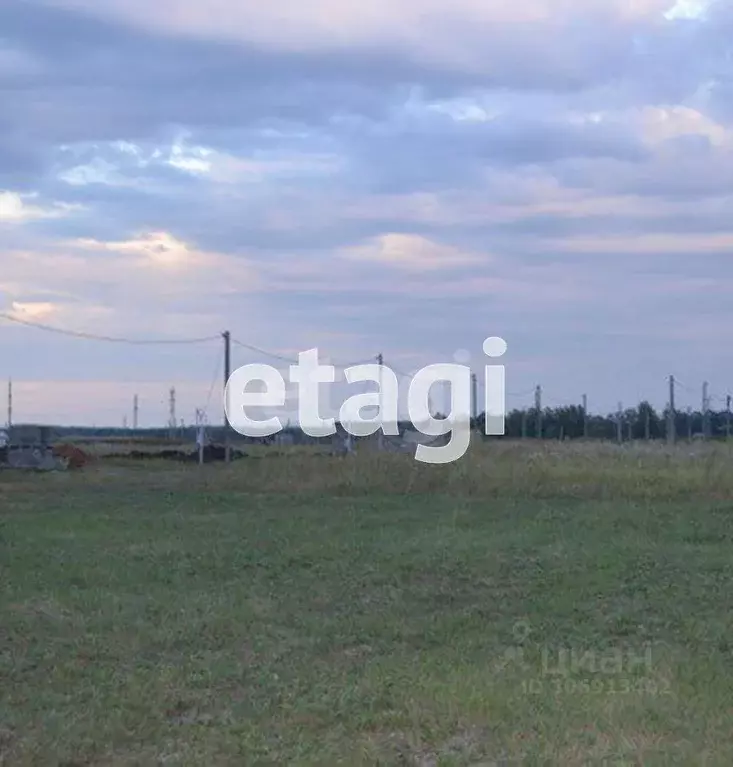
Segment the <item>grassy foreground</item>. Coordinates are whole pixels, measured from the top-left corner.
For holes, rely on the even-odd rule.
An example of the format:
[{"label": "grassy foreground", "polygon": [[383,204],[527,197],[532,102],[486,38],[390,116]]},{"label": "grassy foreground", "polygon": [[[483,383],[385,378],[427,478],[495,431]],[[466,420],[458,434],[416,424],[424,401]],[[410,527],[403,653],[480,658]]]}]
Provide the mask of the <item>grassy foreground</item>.
[{"label": "grassy foreground", "polygon": [[106,461],[76,473],[36,475],[0,471],[0,764],[7,765],[520,765],[732,765],[733,761],[733,453],[726,447],[635,448],[501,443],[477,447],[454,467],[418,466],[407,456],[373,455],[339,459],[294,452],[292,457],[250,459],[228,467],[142,466]]}]

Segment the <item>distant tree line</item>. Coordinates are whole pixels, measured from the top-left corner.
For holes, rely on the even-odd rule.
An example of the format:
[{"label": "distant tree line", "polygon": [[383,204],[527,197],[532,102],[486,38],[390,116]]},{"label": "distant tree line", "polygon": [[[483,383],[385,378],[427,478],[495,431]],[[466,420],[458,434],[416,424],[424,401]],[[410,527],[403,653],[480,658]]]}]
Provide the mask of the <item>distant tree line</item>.
[{"label": "distant tree line", "polygon": [[[669,407],[658,413],[649,402],[644,401],[634,408],[627,408],[620,413],[611,413],[607,415],[585,414],[581,405],[542,409],[539,420],[537,408],[514,409],[506,414],[504,435],[508,438],[538,438],[553,439],[581,439],[621,440],[667,439]],[[676,436],[680,439],[704,436],[714,439],[727,438],[732,428],[731,414],[728,410],[703,412],[677,410],[674,414],[674,428]],[[478,419],[476,426],[483,431],[484,427],[483,413]]]},{"label": "distant tree line", "polygon": [[[655,440],[667,438],[669,409],[657,412],[649,402],[643,401],[637,407],[606,415],[585,414],[581,405],[542,409],[540,414],[533,408],[512,410],[505,415],[505,438],[581,439],[616,440]],[[101,439],[131,439],[196,441],[196,426],[181,426],[174,429],[168,427],[136,429],[113,427],[50,427],[56,438]],[[704,436],[713,439],[725,439],[733,429],[730,411],[676,411],[674,415],[675,436],[680,439]],[[284,428],[280,435],[290,435],[296,443],[330,442],[332,437],[311,438],[296,427]],[[206,426],[208,439],[217,442],[225,438],[224,426]],[[230,430],[229,435],[233,442],[276,442],[276,438],[246,438]],[[472,423],[475,428],[484,431],[484,415],[482,414]],[[401,432],[414,427],[407,421],[399,424]],[[438,413],[437,418],[446,417]]]}]

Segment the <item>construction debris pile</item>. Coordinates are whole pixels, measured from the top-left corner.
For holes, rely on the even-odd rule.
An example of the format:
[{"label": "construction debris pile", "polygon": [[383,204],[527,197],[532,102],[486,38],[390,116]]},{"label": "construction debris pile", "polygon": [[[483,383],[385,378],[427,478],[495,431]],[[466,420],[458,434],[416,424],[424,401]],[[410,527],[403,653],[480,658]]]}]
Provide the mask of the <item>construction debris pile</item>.
[{"label": "construction debris pile", "polygon": [[[185,462],[199,462],[199,453],[198,449],[190,451],[165,449],[157,451],[145,451],[135,450],[123,454],[119,453],[102,456],[103,458],[148,460],[153,459],[164,459]],[[226,448],[221,445],[208,444],[203,447],[202,454],[202,463],[208,463],[226,460]],[[230,448],[230,456],[232,460],[244,458],[248,455],[240,450]]]},{"label": "construction debris pile", "polygon": [[66,466],[70,469],[79,469],[84,467],[91,461],[91,457],[81,449],[70,444],[61,444],[53,447],[52,452],[55,457],[66,462]]}]

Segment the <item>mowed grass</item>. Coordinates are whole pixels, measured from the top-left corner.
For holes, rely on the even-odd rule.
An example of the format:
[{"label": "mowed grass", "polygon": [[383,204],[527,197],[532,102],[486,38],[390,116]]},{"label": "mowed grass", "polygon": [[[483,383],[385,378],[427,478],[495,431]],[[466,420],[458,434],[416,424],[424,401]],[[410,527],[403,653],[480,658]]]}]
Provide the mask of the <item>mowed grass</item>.
[{"label": "mowed grass", "polygon": [[292,457],[246,459],[227,468],[103,461],[80,472],[40,475],[0,471],[0,764],[15,765],[690,765],[733,765],[733,454],[726,446],[663,448],[533,444],[475,445],[465,459],[452,466],[420,466],[407,456],[367,455],[339,459],[293,451]]}]

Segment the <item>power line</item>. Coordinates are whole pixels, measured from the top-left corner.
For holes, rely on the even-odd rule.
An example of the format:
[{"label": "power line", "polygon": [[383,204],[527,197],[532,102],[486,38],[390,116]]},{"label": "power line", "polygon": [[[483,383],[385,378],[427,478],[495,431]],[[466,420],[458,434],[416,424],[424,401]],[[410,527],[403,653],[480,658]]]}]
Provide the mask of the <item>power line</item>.
[{"label": "power line", "polygon": [[205,405],[202,412],[206,414],[208,410],[212,397],[214,389],[219,379],[219,374],[222,361],[223,352],[220,351],[217,357],[216,364]]},{"label": "power line", "polygon": [[697,390],[687,385],[683,382],[675,375],[674,380],[675,385],[678,386],[684,390],[691,393],[696,393]]},{"label": "power line", "polygon": [[506,392],[506,397],[521,397],[528,396],[534,393],[536,389],[532,388],[521,392]]},{"label": "power line", "polygon": [[392,372],[393,372],[398,376],[404,377],[407,378],[411,378],[412,376],[411,374],[405,373],[395,369],[396,368],[391,368]]},{"label": "power line", "polygon": [[231,341],[236,345],[259,354],[290,363],[297,364],[297,360],[295,359],[267,351],[249,344],[242,342],[232,337]]},{"label": "power line", "polygon": [[579,403],[569,399],[562,399],[551,397],[546,397],[546,401],[550,404],[556,407],[564,408],[573,407],[580,407]]},{"label": "power line", "polygon": [[[298,364],[299,361],[295,358],[289,357],[265,350],[255,346],[240,341],[232,337],[231,342],[238,346],[262,355],[290,363],[291,364]],[[345,368],[350,367],[375,361],[372,359],[353,362],[345,363],[334,362],[334,367]]]},{"label": "power line", "polygon": [[[33,321],[20,318],[4,312],[0,312],[0,319],[52,333],[89,340],[140,345],[191,344],[203,343],[220,340],[219,335],[185,339],[135,339],[102,335],[56,327]],[[232,343],[259,354],[293,364],[299,363],[296,359],[265,350],[232,338]],[[336,367],[345,368],[373,362],[371,359],[344,363],[333,362]]]},{"label": "power line", "polygon": [[[124,337],[116,337],[66,329],[17,317],[5,312],[0,312],[0,318],[10,322],[61,335],[89,340],[136,345],[187,345],[211,342],[220,340],[220,335],[216,335],[183,339],[135,339]],[[230,340],[238,346],[261,355],[293,364],[299,364],[297,359],[269,351],[233,338]],[[364,360],[346,363],[331,362],[336,368],[346,368],[375,362],[375,357]],[[677,386],[687,392],[692,393],[697,391],[676,377],[674,381]],[[527,396],[533,392],[533,388],[522,392],[506,392],[506,396],[514,398]],[[207,400],[206,411],[210,402],[218,373],[215,373]],[[566,407],[575,404],[567,400],[561,401],[551,400],[552,404]],[[725,402],[727,398],[717,395],[710,395],[709,401]],[[413,376],[397,369],[391,368],[397,376],[408,378]],[[219,359],[217,365],[217,371],[222,360]]]},{"label": "power line", "polygon": [[113,337],[60,328],[19,318],[1,311],[0,318],[11,322],[62,335],[90,340],[141,345],[194,344],[208,342],[219,339],[219,336],[214,336],[186,339],[133,339],[121,337]]}]

